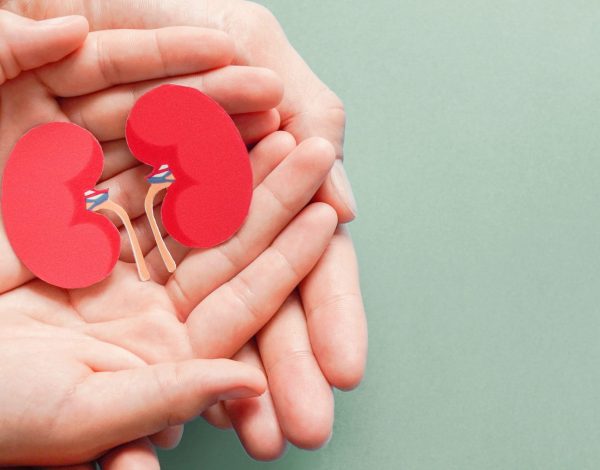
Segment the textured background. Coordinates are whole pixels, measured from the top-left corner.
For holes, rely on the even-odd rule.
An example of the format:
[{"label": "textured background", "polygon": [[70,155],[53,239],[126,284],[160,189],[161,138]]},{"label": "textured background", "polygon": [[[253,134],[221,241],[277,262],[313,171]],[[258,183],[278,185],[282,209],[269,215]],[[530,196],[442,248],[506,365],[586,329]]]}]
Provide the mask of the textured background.
[{"label": "textured background", "polygon": [[269,464],[253,462],[244,453],[234,435],[215,430],[199,421],[190,426],[179,450],[161,455],[165,469],[248,469],[373,470],[600,469],[600,311],[600,5],[597,1],[517,0],[372,0],[272,0],[263,2],[279,17],[291,40],[315,71],[345,100],[349,117],[346,151],[347,165],[359,204],[359,218],[351,227],[359,255],[370,330],[369,370],[363,386],[356,392],[336,395],[335,437],[326,449],[310,453],[291,449],[282,461]]}]

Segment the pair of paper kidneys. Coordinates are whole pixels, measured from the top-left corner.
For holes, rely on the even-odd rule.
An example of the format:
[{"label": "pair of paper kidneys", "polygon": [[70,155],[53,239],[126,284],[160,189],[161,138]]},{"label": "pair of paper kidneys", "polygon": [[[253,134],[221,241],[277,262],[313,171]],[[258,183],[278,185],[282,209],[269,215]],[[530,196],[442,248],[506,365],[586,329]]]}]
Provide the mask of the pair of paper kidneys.
[{"label": "pair of paper kidneys", "polygon": [[[108,277],[117,263],[120,252],[120,233],[108,218],[95,212],[102,210],[115,212],[123,222],[131,241],[141,280],[150,279],[143,255],[128,216],[123,208],[109,199],[108,190],[93,190],[103,170],[103,154],[101,146],[90,132],[72,123],[55,122],[36,127],[24,135],[15,146],[5,166],[2,185],[2,213],[6,233],[16,255],[36,276],[50,284],[65,288],[78,288],[92,285]],[[145,210],[160,253],[169,271],[175,270],[175,263],[168,250],[157,226],[153,211],[155,195],[162,190],[167,190],[162,206],[162,221],[165,229],[171,237],[185,246],[203,248],[214,246],[227,240],[239,229],[247,215],[252,197],[252,176],[248,154],[244,142],[229,115],[213,100],[195,89],[173,85],[164,85],[145,94],[135,104],[127,120],[126,133],[127,145],[136,159],[153,167],[154,171],[146,179],[151,184],[145,199]]]}]

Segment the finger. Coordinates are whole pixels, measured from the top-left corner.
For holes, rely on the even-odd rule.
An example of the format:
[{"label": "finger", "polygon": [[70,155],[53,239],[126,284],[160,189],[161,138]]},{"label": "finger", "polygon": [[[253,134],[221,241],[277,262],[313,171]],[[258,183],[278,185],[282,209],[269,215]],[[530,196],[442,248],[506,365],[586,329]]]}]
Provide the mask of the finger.
[{"label": "finger", "polygon": [[280,120],[279,113],[274,109],[262,112],[232,115],[232,118],[244,141],[248,146],[256,143],[270,134],[279,130]]},{"label": "finger", "polygon": [[252,167],[253,181],[253,187],[255,188],[264,181],[264,180],[283,160],[287,156],[293,151],[296,146],[295,140],[289,133],[281,131],[276,131],[265,137],[254,147],[250,153],[250,158]]},{"label": "finger", "polygon": [[305,316],[298,295],[294,292],[277,313],[257,335],[257,342],[268,379],[270,390],[281,427],[287,439],[298,447],[309,449],[319,448],[328,441],[332,433],[334,401],[331,387],[323,375],[313,354],[308,334]]},{"label": "finger", "polygon": [[154,448],[150,441],[146,438],[142,438],[111,450],[98,460],[102,470],[160,470],[160,464]]},{"label": "finger", "polygon": [[[271,396],[268,389],[261,396],[243,399],[224,401],[224,406],[240,441],[248,454],[254,459],[264,461],[275,460],[283,454],[286,448],[286,441],[280,428]],[[255,342],[251,341],[244,346],[233,358],[236,360],[250,364],[264,372]]]},{"label": "finger", "polygon": [[364,374],[367,352],[367,325],[360,290],[357,261],[351,238],[344,227],[340,226],[323,256],[310,274],[305,278],[300,287],[303,305],[306,313],[309,335],[313,350],[323,372],[330,383],[339,389],[351,389],[359,384]]},{"label": "finger", "polygon": [[341,159],[337,159],[329,175],[315,196],[314,200],[324,202],[330,205],[336,209],[340,222],[345,223],[352,221],[357,215],[357,207],[350,182]]},{"label": "finger", "polygon": [[312,139],[299,145],[254,191],[249,214],[240,231],[227,242],[212,249],[191,251],[168,281],[166,287],[180,317],[185,319],[191,310],[207,295],[239,272],[268,247],[273,239],[308,202],[327,174],[334,159],[333,149],[329,143],[321,139]]},{"label": "finger", "polygon": [[175,426],[172,426],[151,436],[150,435],[150,440],[153,445],[162,449],[173,449],[178,446],[183,436],[184,429],[184,425],[179,425]]},{"label": "finger", "polygon": [[118,86],[83,97],[66,98],[61,101],[62,109],[71,121],[89,130],[101,141],[125,138],[125,122],[132,107],[139,97],[148,91],[162,84],[169,83],[195,88],[212,97],[230,114],[250,113],[270,110],[278,104],[282,95],[282,85],[280,80],[274,73],[267,69],[252,67],[228,66],[213,71],[191,75]]},{"label": "finger", "polygon": [[337,220],[335,213],[332,208],[324,204],[312,204],[296,217],[277,238],[256,260],[230,281],[224,284],[213,292],[193,310],[186,323],[190,337],[190,343],[197,357],[230,357],[258,331],[277,310],[289,294],[312,268],[318,260],[333,234]]},{"label": "finger", "polygon": [[33,21],[0,9],[0,85],[9,79],[15,78],[23,71],[32,69],[62,59],[83,44],[90,28],[84,16],[70,16],[41,21]]},{"label": "finger", "polygon": [[266,384],[263,374],[257,369],[247,365],[224,359],[212,360],[193,360],[176,363],[167,363],[114,372],[104,372],[94,373],[78,386],[64,410],[63,419],[81,424],[76,428],[65,433],[64,443],[72,442],[76,438],[81,442],[81,436],[87,436],[90,445],[97,449],[109,449],[123,442],[128,442],[157,432],[169,426],[181,424],[195,417],[217,400],[255,396],[264,392]]},{"label": "finger", "polygon": [[53,95],[66,97],[83,95],[105,89],[115,85],[200,72],[227,65],[232,61],[234,54],[234,45],[226,34],[217,30],[182,26],[150,30],[130,29],[91,32],[81,48],[64,60],[44,67],[36,71],[36,75]]},{"label": "finger", "polygon": [[230,429],[232,428],[232,424],[225,410],[223,402],[218,402],[206,410],[202,415],[205,420],[213,426],[223,430]]}]

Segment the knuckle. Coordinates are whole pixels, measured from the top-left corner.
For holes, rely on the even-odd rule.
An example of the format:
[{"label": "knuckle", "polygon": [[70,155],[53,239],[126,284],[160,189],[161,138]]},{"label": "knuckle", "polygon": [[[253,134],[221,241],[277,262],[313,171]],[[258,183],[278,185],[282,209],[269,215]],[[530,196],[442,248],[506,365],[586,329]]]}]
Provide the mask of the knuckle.
[{"label": "knuckle", "polygon": [[299,282],[304,276],[304,273],[300,272],[298,269],[290,259],[287,254],[278,247],[273,244],[270,249],[279,262],[282,268],[282,270],[286,272]]},{"label": "knuckle", "polygon": [[330,89],[326,87],[323,91],[322,99],[326,102],[328,108],[335,109],[345,116],[345,106],[343,101],[335,92]]},{"label": "knuckle", "polygon": [[264,26],[265,25],[273,22],[277,23],[277,20],[273,13],[265,6],[251,1],[247,1],[244,6],[245,14],[252,19],[253,19],[256,24]]},{"label": "knuckle", "polygon": [[[170,409],[172,410],[176,409],[173,391],[178,389],[181,385],[181,367],[177,362],[171,366],[166,366],[155,367],[153,370],[153,377],[158,395],[163,402],[168,404]],[[166,426],[170,426],[180,421],[175,411],[170,411],[166,417]]]},{"label": "knuckle", "polygon": [[163,76],[168,76],[170,73],[169,69],[168,64],[165,58],[165,53],[163,43],[163,34],[164,32],[159,29],[152,32],[153,43],[161,72]]},{"label": "knuckle", "polygon": [[345,127],[347,117],[344,103],[340,97],[334,92],[328,88],[324,88],[322,92],[319,95],[317,101],[324,105],[330,116],[329,117],[334,125],[338,127]]},{"label": "knuckle", "polygon": [[232,293],[234,298],[251,317],[258,320],[261,316],[261,311],[260,309],[253,300],[255,295],[249,282],[244,277],[242,273],[233,279],[229,284]]},{"label": "knuckle", "polygon": [[298,349],[293,349],[286,351],[280,356],[276,358],[270,362],[265,364],[265,368],[273,372],[278,369],[282,366],[286,366],[290,363],[307,361],[311,362],[315,361],[313,353],[309,348],[302,348]]},{"label": "knuckle", "polygon": [[20,73],[20,68],[11,48],[7,41],[0,37],[0,84],[8,80],[16,77]]},{"label": "knuckle", "polygon": [[229,265],[233,269],[237,270],[241,269],[243,263],[245,258],[244,254],[251,252],[250,247],[246,246],[246,245],[237,232],[227,243],[218,247],[217,251]]},{"label": "knuckle", "polygon": [[107,46],[102,34],[95,34],[95,45],[98,67],[98,69],[103,79],[107,84],[112,85],[116,84],[115,77],[115,72],[114,65],[110,51],[107,50]]},{"label": "knuckle", "polygon": [[313,304],[305,303],[305,312],[307,317],[314,317],[324,312],[325,314],[333,312],[343,314],[357,302],[363,302],[360,293],[354,292],[345,292],[343,293],[337,293],[328,295],[320,299]]},{"label": "knuckle", "polygon": [[280,209],[284,214],[288,216],[294,216],[297,212],[297,208],[285,199],[283,195],[276,190],[270,187],[266,181],[261,187],[263,191],[265,191],[267,197],[271,199]]}]

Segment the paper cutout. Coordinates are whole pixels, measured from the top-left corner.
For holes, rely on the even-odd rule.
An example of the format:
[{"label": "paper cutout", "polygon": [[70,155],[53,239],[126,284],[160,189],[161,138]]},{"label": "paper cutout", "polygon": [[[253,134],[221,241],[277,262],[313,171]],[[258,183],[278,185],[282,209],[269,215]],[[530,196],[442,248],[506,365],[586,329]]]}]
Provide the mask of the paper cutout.
[{"label": "paper cutout", "polygon": [[123,221],[130,237],[142,279],[149,279],[146,267],[128,216],[122,208],[108,199],[108,192],[91,190],[101,175],[103,166],[103,156],[101,146],[91,133],[71,123],[55,122],[36,127],[24,135],[15,146],[5,166],[2,187],[2,211],[5,230],[12,247],[19,259],[39,278],[51,284],[65,288],[87,287],[106,278],[116,265],[120,250],[120,237],[117,229],[108,218],[93,212],[105,209],[114,211]]},{"label": "paper cutout", "polygon": [[167,165],[161,165],[158,170],[154,171],[147,177],[147,181],[151,184],[144,201],[145,211],[160,255],[168,271],[172,273],[176,268],[176,263],[168,249],[158,227],[154,214],[154,199],[159,192],[170,187],[175,180],[172,173]]},{"label": "paper cutout", "polygon": [[152,209],[154,198],[161,190],[168,189],[162,205],[162,221],[167,231],[175,240],[189,247],[207,248],[225,242],[240,228],[248,213],[252,195],[252,175],[247,149],[235,125],[225,110],[211,98],[192,88],[174,85],[163,85],[143,95],[134,105],[127,122],[126,135],[129,148],[137,159],[152,166],[156,170],[148,177],[151,187],[146,198],[146,211],[160,252],[169,270],[175,269],[175,264],[171,257],[156,225]]},{"label": "paper cutout", "polygon": [[[112,211],[121,219],[130,239],[140,278],[147,281],[150,277],[140,246],[128,215],[122,207],[110,200],[108,190],[93,189],[102,172],[103,156],[101,146],[90,132],[71,123],[57,122],[35,127],[18,141],[5,166],[2,185],[2,215],[7,236],[17,256],[39,278],[51,284],[65,288],[87,287],[106,278],[116,266],[120,250],[120,234],[109,219],[94,213],[100,211]],[[168,270],[172,273],[176,267],[157,226],[153,211],[155,196],[163,190],[167,190],[162,207],[162,218],[166,229],[174,239],[187,246],[205,248],[224,242],[238,230],[247,216],[252,196],[252,176],[248,153],[240,134],[228,114],[213,100],[195,89],[173,85],[164,85],[142,96],[134,106],[127,122],[126,136],[129,147],[139,160],[154,167],[154,171],[147,177],[150,187],[145,198],[145,210],[161,255]]]},{"label": "paper cutout", "polygon": [[131,245],[139,276],[142,281],[149,281],[150,275],[145,260],[144,256],[130,219],[125,210],[119,205],[109,199],[108,190],[89,190],[84,193],[86,204],[86,210],[96,212],[102,210],[113,212],[119,217],[125,228]]}]

